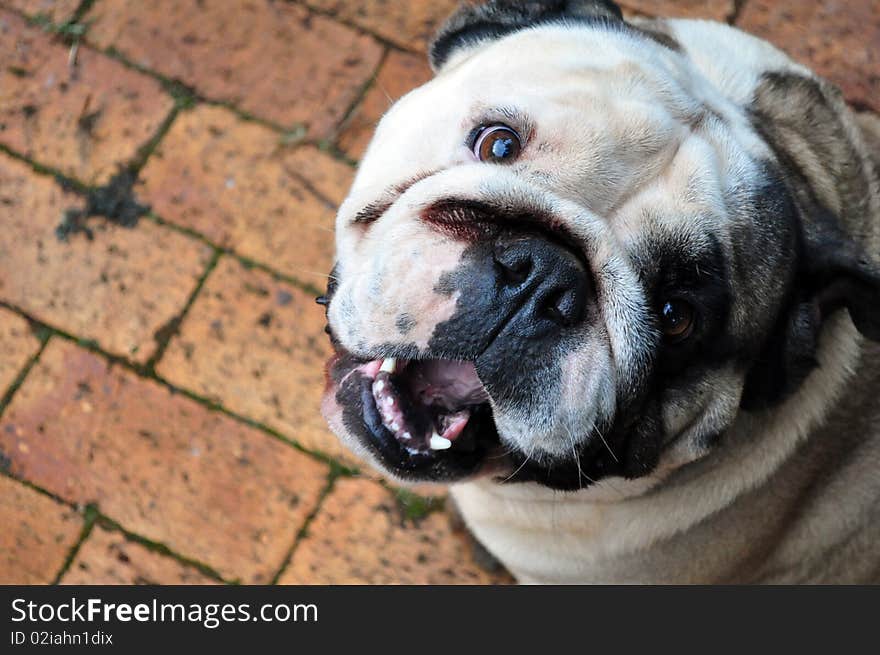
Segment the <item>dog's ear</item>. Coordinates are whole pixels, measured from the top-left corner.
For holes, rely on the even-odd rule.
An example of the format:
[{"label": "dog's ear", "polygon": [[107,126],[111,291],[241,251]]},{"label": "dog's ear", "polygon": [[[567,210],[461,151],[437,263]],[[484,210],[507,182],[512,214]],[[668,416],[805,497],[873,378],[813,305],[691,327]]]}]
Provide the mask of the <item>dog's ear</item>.
[{"label": "dog's ear", "polygon": [[755,366],[748,372],[741,406],[747,409],[756,409],[771,405],[795,391],[818,363],[816,357],[822,325],[834,314],[846,310],[858,331],[868,339],[880,342],[880,263],[872,260],[864,250],[842,231],[835,217],[822,208],[817,207],[810,217],[809,227],[802,232],[798,271],[792,283],[791,304],[781,312],[777,326],[764,346]]},{"label": "dog's ear", "polygon": [[749,372],[743,398],[743,407],[774,404],[796,389],[817,365],[816,356],[821,329],[830,317],[846,310],[856,328],[867,338],[880,342],[880,255],[871,241],[872,219],[871,199],[876,172],[864,144],[858,140],[841,92],[819,80],[794,73],[772,71],[764,74],[756,87],[749,110],[754,127],[775,154],[775,162],[768,167],[766,178],[777,181],[759,194],[764,198],[756,204],[755,210],[766,215],[765,223],[777,232],[786,224],[795,238],[795,268],[784,292],[790,303],[779,312],[776,325]]},{"label": "dog's ear", "polygon": [[813,302],[817,316],[822,319],[841,309],[847,309],[856,328],[867,338],[880,342],[880,265],[869,258],[868,254],[838,230],[831,231],[826,229],[818,235],[808,236],[806,269]]},{"label": "dog's ear", "polygon": [[617,5],[609,0],[490,0],[480,4],[463,4],[446,22],[439,31],[429,49],[429,57],[432,68],[437,72],[448,62],[453,55],[476,47],[483,43],[497,39],[505,35],[536,25],[557,22],[614,22],[623,20],[621,11]]}]

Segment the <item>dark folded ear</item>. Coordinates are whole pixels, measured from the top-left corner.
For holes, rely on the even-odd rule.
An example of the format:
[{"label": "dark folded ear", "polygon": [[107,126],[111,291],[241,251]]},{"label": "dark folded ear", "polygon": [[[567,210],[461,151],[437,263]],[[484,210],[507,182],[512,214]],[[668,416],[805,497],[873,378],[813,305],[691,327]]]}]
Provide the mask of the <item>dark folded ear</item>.
[{"label": "dark folded ear", "polygon": [[840,234],[824,238],[822,244],[808,244],[809,259],[807,265],[814,291],[814,302],[818,316],[823,318],[840,309],[847,309],[856,328],[866,337],[874,341],[880,341],[880,267],[853,243]]},{"label": "dark folded ear", "polygon": [[[874,219],[871,198],[877,187],[877,171],[869,149],[874,140],[854,138],[859,131],[838,90],[819,80],[793,73],[769,72],[764,74],[756,88],[750,109],[755,127],[774,151],[785,176],[802,235],[800,279],[817,315],[822,320],[839,309],[846,309],[860,332],[872,340],[880,340],[880,254],[868,251]],[[864,136],[877,138],[876,134],[865,132]]]},{"label": "dark folded ear", "polygon": [[809,231],[802,236],[799,272],[793,281],[792,302],[782,312],[776,328],[765,345],[755,365],[747,375],[742,402],[744,409],[755,409],[774,404],[796,390],[811,371],[819,365],[816,357],[822,325],[833,315],[845,310],[860,333],[874,341],[880,341],[880,266],[837,226],[836,219],[823,209],[819,218],[814,214]]},{"label": "dark folded ear", "polygon": [[463,4],[442,26],[430,47],[429,58],[433,70],[439,71],[455,52],[475,47],[486,41],[494,40],[506,35],[535,25],[555,22],[574,21],[605,22],[622,21],[622,14],[618,6],[609,0],[491,0],[481,4]]}]

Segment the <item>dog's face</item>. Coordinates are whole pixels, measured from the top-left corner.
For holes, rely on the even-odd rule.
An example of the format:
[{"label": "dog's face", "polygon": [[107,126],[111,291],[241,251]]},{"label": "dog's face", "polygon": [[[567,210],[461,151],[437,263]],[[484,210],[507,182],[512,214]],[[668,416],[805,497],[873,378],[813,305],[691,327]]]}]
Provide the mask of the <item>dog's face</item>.
[{"label": "dog's face", "polygon": [[800,256],[796,211],[746,112],[721,100],[691,72],[686,57],[669,44],[633,28],[608,26],[619,18],[602,13],[600,22],[585,29],[549,24],[479,40],[453,21],[433,51],[439,75],[392,106],[380,123],[337,221],[337,261],[329,285],[328,323],[337,354],[329,364],[324,413],[334,430],[350,447],[400,479],[450,481],[488,473],[510,481],[533,480],[559,489],[577,489],[606,476],[638,477],[653,471],[671,446],[696,458],[709,450],[753,395],[760,403],[774,402],[761,381],[780,372],[768,369],[767,348],[787,324]]}]

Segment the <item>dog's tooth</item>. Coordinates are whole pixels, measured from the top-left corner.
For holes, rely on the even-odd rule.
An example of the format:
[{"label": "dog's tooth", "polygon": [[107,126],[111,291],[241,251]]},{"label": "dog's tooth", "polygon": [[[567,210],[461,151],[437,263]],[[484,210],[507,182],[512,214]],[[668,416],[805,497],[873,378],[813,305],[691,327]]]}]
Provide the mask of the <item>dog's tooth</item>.
[{"label": "dog's tooth", "polygon": [[399,431],[400,427],[399,423],[397,423],[396,421],[391,424],[391,428],[393,432],[395,432]]},{"label": "dog's tooth", "polygon": [[403,432],[402,438],[405,440],[409,440],[413,437],[412,436],[410,432],[405,432],[404,434]]},{"label": "dog's tooth", "polygon": [[396,369],[397,365],[397,359],[392,357],[393,358],[385,358],[382,363],[380,367],[380,372],[394,373]]},{"label": "dog's tooth", "polygon": [[448,439],[445,438],[434,432],[430,438],[430,445],[431,449],[436,450],[444,450],[449,448],[452,446],[452,442]]},{"label": "dog's tooth", "polygon": [[382,380],[376,381],[375,388],[377,392],[381,392],[384,388],[386,383]]},{"label": "dog's tooth", "polygon": [[392,396],[388,396],[385,398],[385,402],[386,406],[391,407],[393,406],[395,402],[393,397]]}]

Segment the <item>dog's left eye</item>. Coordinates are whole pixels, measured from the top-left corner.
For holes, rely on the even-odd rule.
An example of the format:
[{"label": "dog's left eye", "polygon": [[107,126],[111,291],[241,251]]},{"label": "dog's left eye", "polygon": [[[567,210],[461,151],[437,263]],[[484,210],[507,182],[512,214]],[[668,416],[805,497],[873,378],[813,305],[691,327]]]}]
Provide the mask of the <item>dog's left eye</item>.
[{"label": "dog's left eye", "polygon": [[521,151],[521,139],[515,130],[503,124],[496,124],[482,128],[477,134],[473,146],[473,153],[480,161],[494,163],[507,163],[516,159]]},{"label": "dog's left eye", "polygon": [[660,312],[660,323],[667,343],[677,343],[688,338],[693,331],[695,320],[695,311],[692,305],[684,300],[672,299],[664,303]]}]

